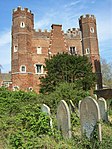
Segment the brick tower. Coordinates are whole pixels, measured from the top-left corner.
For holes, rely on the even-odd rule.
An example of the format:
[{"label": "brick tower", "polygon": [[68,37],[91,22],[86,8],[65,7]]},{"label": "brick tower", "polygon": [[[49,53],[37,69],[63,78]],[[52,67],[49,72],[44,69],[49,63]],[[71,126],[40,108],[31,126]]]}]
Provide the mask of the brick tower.
[{"label": "brick tower", "polygon": [[52,24],[51,29],[51,31],[44,30],[43,32],[40,28],[37,32],[34,28],[34,15],[26,8],[22,9],[21,7],[17,7],[19,8],[13,10],[12,21],[12,45],[11,70],[12,86],[13,90],[19,89],[24,91],[33,90],[39,93],[40,83],[40,77],[44,77],[46,73],[44,69],[45,61],[45,60],[58,53],[68,52],[69,54],[78,55],[87,55],[93,67],[93,73],[94,71],[97,75],[97,85],[98,89],[102,88],[102,82],[100,64],[100,60],[98,44],[96,25],[96,20],[94,16],[93,15],[89,15],[81,16],[79,20],[79,22],[80,28],[75,29],[77,28],[68,29],[66,33],[62,29],[62,25],[56,24]]},{"label": "brick tower", "polygon": [[97,76],[97,88],[100,89],[102,88],[102,77],[101,73],[100,58],[99,52],[98,41],[97,35],[96,22],[96,17],[95,19],[94,15],[90,15],[86,14],[88,15],[84,15],[80,17],[79,21],[80,29],[82,33],[82,49],[83,55],[89,56],[88,57],[89,59],[92,64],[93,70],[93,72],[95,72]]},{"label": "brick tower", "polygon": [[32,76],[33,78],[32,70],[33,66],[32,68],[32,30],[34,27],[33,21],[34,22],[33,18],[33,14],[26,8],[22,10],[21,7],[17,7],[19,8],[13,10],[12,23],[12,59],[11,63],[12,71],[12,75],[13,89],[21,88],[23,90],[31,89],[33,84],[33,81]]}]

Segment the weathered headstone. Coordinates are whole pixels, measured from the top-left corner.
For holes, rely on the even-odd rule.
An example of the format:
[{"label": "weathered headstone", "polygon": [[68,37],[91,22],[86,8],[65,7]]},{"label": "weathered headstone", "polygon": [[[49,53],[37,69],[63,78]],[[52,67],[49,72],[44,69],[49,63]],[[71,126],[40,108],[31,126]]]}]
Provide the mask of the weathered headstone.
[{"label": "weathered headstone", "polygon": [[79,100],[78,107],[78,117],[80,117],[80,108],[81,100]]},{"label": "weathered headstone", "polygon": [[67,104],[64,100],[61,100],[58,106],[57,111],[57,118],[58,130],[60,130],[61,131],[64,138],[71,138],[71,126],[70,113],[69,108]]},{"label": "weathered headstone", "polygon": [[97,100],[97,98],[98,98],[96,94],[93,94],[95,99]]},{"label": "weathered headstone", "polygon": [[91,97],[87,97],[83,99],[80,104],[80,114],[81,130],[82,134],[84,134],[90,139],[91,139],[95,129],[98,133],[99,139],[99,141],[102,141],[101,128],[101,124],[99,123],[100,119],[100,112],[98,104],[95,99],[94,99]]},{"label": "weathered headstone", "polygon": [[75,112],[75,108],[76,109],[74,104],[73,103],[71,99],[69,102],[69,108],[71,112]]},{"label": "weathered headstone", "polygon": [[44,112],[48,115],[50,116],[51,115],[50,110],[50,108],[45,104],[44,103],[41,107],[42,112]]},{"label": "weathered headstone", "polygon": [[50,123],[49,121],[51,128],[53,127],[52,122],[52,120],[50,116],[51,116],[50,109],[46,104],[43,104],[41,107],[42,112],[46,113],[46,116],[47,114],[50,118]]},{"label": "weathered headstone", "polygon": [[106,122],[108,122],[108,118],[107,109],[107,104],[105,99],[101,97],[102,98],[100,98],[97,100],[100,110],[101,119]]}]

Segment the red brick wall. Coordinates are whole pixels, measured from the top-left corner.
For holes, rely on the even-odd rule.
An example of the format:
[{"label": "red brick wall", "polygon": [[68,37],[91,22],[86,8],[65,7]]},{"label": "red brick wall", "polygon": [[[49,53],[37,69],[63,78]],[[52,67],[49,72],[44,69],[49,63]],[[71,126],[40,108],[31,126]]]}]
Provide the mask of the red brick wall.
[{"label": "red brick wall", "polygon": [[[83,17],[80,18],[80,24],[81,32],[80,29],[74,29],[70,30],[70,28],[65,34],[62,30],[62,25],[58,25],[54,24],[50,27],[52,27],[51,31],[48,32],[47,30],[43,31],[40,30],[36,31],[34,29],[34,23],[33,14],[27,9],[22,10],[19,6],[17,10],[13,11],[13,15],[12,34],[12,87],[15,86],[19,86],[21,90],[25,90],[25,91],[30,87],[32,87],[38,94],[40,81],[39,79],[41,75],[44,76],[45,72],[42,74],[36,74],[35,68],[35,64],[40,64],[45,65],[45,58],[49,58],[49,56],[59,53],[65,52],[69,52],[69,47],[76,47],[77,51],[78,54],[81,55],[85,54],[85,48],[89,47],[91,51],[91,55],[89,55],[89,57],[93,65],[93,71],[97,71],[101,72],[95,66],[94,62],[97,60],[99,61],[99,57],[98,44],[96,26],[96,19],[91,17],[86,16],[85,18]],[[26,72],[21,74],[20,70],[20,66],[25,64],[26,68]],[[94,34],[90,33],[89,27],[94,27],[95,31]],[[41,47],[42,52],[41,54],[37,54],[37,47]],[[18,44],[18,51],[14,53],[14,45]],[[20,25],[21,21],[25,23],[25,27],[21,29]],[[82,32],[82,37],[81,35]],[[90,38],[93,37],[95,38]],[[50,55],[49,54],[50,51]]]}]

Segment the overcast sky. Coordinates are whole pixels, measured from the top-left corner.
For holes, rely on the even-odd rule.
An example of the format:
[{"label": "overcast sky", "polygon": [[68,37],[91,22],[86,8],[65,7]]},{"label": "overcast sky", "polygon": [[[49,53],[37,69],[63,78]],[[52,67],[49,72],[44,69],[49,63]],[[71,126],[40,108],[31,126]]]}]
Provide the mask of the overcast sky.
[{"label": "overcast sky", "polygon": [[20,6],[23,8],[27,8],[31,10],[34,14],[35,22],[35,29],[46,29],[50,30],[52,24],[61,24],[63,25],[63,29],[65,32],[68,28],[72,28],[79,27],[78,20],[79,17],[84,14],[93,14],[96,16],[97,22],[97,28],[99,44],[100,54],[101,58],[105,58],[108,62],[112,62],[112,0],[4,0],[0,0],[0,63],[2,66],[2,72],[7,72],[11,70],[11,35],[12,15],[12,10],[17,7]]}]

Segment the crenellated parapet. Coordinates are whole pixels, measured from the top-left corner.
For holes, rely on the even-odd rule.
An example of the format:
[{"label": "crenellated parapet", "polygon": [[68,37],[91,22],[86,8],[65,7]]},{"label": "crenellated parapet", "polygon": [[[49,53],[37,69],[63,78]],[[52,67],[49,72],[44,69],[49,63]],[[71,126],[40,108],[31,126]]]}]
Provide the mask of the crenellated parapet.
[{"label": "crenellated parapet", "polygon": [[65,34],[67,38],[80,38],[81,36],[81,32],[79,28],[71,28],[67,30],[66,34]]},{"label": "crenellated parapet", "polygon": [[23,8],[20,6],[16,7],[18,8],[13,9],[13,15],[14,19],[16,17],[22,16],[20,17],[26,17],[26,16],[33,20],[34,16],[35,15],[31,12],[32,11],[27,8]]},{"label": "crenellated parapet", "polygon": [[83,23],[92,22],[96,23],[96,17],[93,15],[88,14],[80,16],[79,21],[79,23]]},{"label": "crenellated parapet", "polygon": [[94,15],[87,14],[85,15],[80,16],[80,19],[87,18],[89,18],[96,19]]},{"label": "crenellated parapet", "polygon": [[46,29],[42,30],[41,29],[35,30],[34,28],[33,33],[33,37],[36,38],[50,38],[51,31],[50,33],[50,31]]}]

